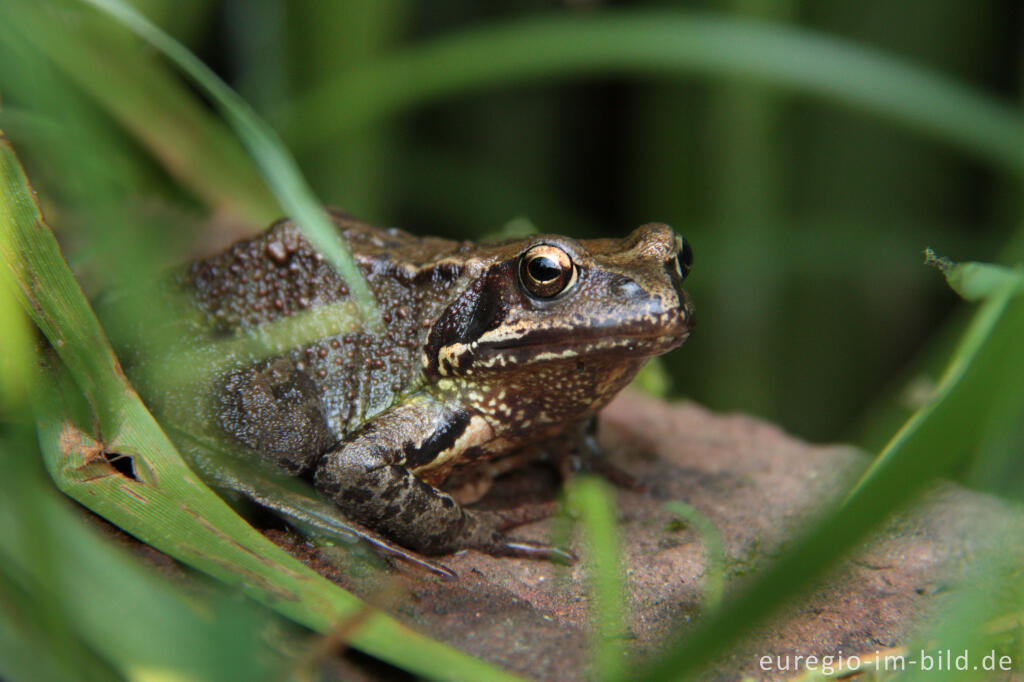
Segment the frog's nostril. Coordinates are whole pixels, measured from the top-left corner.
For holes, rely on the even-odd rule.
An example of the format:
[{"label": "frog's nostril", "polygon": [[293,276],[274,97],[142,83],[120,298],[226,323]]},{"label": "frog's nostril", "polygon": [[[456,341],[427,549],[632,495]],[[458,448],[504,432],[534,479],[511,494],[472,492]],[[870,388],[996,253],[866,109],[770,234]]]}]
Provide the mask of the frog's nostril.
[{"label": "frog's nostril", "polygon": [[643,294],[643,289],[634,281],[625,277],[617,277],[611,283],[610,289],[613,296],[622,299],[634,299]]},{"label": "frog's nostril", "polygon": [[690,295],[680,286],[677,289],[679,297],[679,306],[682,317],[687,325],[692,328],[695,322],[695,309]]}]

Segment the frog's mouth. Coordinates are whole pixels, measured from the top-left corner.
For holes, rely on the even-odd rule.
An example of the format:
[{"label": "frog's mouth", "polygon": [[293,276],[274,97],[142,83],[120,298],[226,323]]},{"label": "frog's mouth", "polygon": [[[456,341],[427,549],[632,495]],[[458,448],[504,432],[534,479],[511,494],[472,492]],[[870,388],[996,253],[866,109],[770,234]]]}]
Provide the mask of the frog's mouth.
[{"label": "frog's mouth", "polygon": [[568,317],[564,326],[539,323],[535,317],[516,320],[499,317],[499,323],[471,340],[458,340],[444,344],[431,359],[428,346],[423,366],[443,376],[480,371],[499,371],[536,365],[600,358],[608,362],[641,361],[667,352],[685,343],[693,326],[693,307],[688,295],[680,289],[678,300],[680,304],[667,309],[651,306],[630,306],[632,313],[629,317],[609,315],[604,319],[590,320]]},{"label": "frog's mouth", "polygon": [[485,334],[472,349],[473,365],[479,367],[508,366],[595,356],[613,356],[644,359],[665,353],[683,344],[687,339],[693,327],[692,306],[688,305],[659,315],[653,320],[649,317],[641,322],[617,326],[613,329],[599,328],[545,329],[529,331],[521,335],[488,341]]}]

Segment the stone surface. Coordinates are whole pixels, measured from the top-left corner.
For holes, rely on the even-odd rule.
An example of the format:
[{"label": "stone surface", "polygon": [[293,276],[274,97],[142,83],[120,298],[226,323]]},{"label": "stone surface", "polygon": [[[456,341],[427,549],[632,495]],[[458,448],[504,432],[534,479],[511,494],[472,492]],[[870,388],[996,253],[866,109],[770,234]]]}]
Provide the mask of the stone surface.
[{"label": "stone surface", "polygon": [[[708,517],[722,534],[727,556],[726,581],[734,586],[767,561],[829,504],[835,504],[869,460],[850,447],[807,445],[774,427],[746,416],[717,415],[691,403],[669,404],[628,392],[605,410],[600,436],[614,463],[647,485],[647,491],[617,490],[629,600],[624,612],[631,614],[629,648],[636,661],[656,653],[666,637],[700,618],[705,559],[700,536],[694,528],[676,522],[663,505],[668,500],[684,501]],[[711,679],[781,678],[786,672],[760,670],[760,656],[864,654],[905,642],[921,619],[936,608],[969,565],[991,547],[1023,544],[1020,517],[997,500],[946,485],[930,493],[918,507],[891,521],[873,540],[807,596],[748,639],[705,675]],[[314,549],[292,533],[276,531],[271,536],[321,572],[426,633],[530,678],[567,680],[587,678],[587,552],[574,537],[571,546],[584,559],[571,566],[488,556],[472,551],[441,559],[460,579],[444,582],[418,568],[398,564],[393,571],[368,571],[338,549]],[[556,499],[559,478],[540,463],[500,479],[480,504],[496,509]],[[549,537],[550,520],[516,529],[519,537],[541,541]]]},{"label": "stone surface", "polygon": [[[627,644],[633,665],[656,654],[667,638],[699,623],[706,558],[699,533],[664,509],[664,502],[677,499],[694,507],[714,523],[725,544],[727,591],[743,583],[830,505],[835,505],[870,460],[851,447],[808,445],[759,420],[740,415],[717,415],[691,403],[668,404],[628,391],[611,404],[604,414],[599,435],[613,463],[645,485],[647,490],[616,489],[630,621]],[[779,657],[868,654],[904,643],[956,595],[982,557],[1024,550],[1024,525],[1020,511],[996,499],[947,484],[930,492],[918,505],[893,518],[869,542],[776,618],[759,628],[702,675],[711,680],[782,679],[794,671],[759,668],[761,656]],[[473,551],[439,558],[459,579],[442,580],[420,567],[401,562],[390,564],[364,552],[315,547],[265,514],[265,534],[320,573],[427,634],[531,679],[588,680],[588,554],[577,536],[569,545],[582,559],[569,567],[533,560],[492,557]],[[561,480],[551,467],[539,463],[500,478],[479,505],[500,510],[553,502],[558,495]],[[332,660],[322,672],[326,679],[405,679],[407,674],[352,652]],[[87,517],[171,579],[184,579],[188,570],[94,516]],[[516,528],[516,536],[544,542],[551,532],[551,519]]]}]

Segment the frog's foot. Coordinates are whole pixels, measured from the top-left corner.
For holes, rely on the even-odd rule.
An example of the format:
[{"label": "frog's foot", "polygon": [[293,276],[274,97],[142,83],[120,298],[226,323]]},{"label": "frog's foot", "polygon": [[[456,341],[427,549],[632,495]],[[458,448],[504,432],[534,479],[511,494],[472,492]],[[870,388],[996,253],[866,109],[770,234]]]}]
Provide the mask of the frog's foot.
[{"label": "frog's foot", "polygon": [[400,560],[424,569],[445,580],[454,580],[458,578],[458,574],[453,570],[445,565],[424,556],[418,553],[400,546],[381,536],[366,529],[360,529],[359,537],[375,551],[382,556]]},{"label": "frog's foot", "polygon": [[596,416],[582,423],[575,432],[570,434],[571,444],[555,455],[559,472],[565,481],[581,473],[595,473],[605,478],[618,487],[642,493],[647,491],[647,486],[634,476],[609,461],[602,447],[596,437]]},{"label": "frog's foot", "polygon": [[484,550],[493,555],[537,559],[550,561],[563,564],[571,564],[576,562],[578,557],[571,551],[553,546],[527,540],[505,537],[500,544],[492,546]]},{"label": "frog's foot", "polygon": [[521,509],[498,512],[469,512],[467,547],[479,550],[492,555],[529,558],[548,560],[560,563],[574,563],[577,558],[571,551],[542,543],[506,535],[503,530],[545,518],[551,515],[554,505],[529,505],[524,513]]}]

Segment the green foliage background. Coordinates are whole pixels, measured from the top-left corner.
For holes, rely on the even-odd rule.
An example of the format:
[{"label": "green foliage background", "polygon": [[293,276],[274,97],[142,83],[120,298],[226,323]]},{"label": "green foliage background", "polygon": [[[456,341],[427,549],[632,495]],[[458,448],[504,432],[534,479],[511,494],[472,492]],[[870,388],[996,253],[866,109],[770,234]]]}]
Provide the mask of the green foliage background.
[{"label": "green foliage background", "polygon": [[[695,246],[696,266],[689,282],[700,324],[685,348],[666,358],[671,395],[690,397],[715,409],[752,411],[814,441],[851,440],[877,453],[927,397],[941,397],[874,470],[908,476],[952,475],[970,485],[1019,500],[1024,448],[1024,391],[1006,377],[1024,376],[1021,297],[991,298],[965,335],[972,312],[921,259],[926,245],[953,259],[1016,264],[1024,258],[1024,115],[1021,110],[1024,14],[1016,1],[813,2],[740,0],[613,3],[224,0],[140,0],[133,4],[213,68],[280,134],[319,199],[377,223],[418,232],[476,238],[500,232],[521,216],[541,230],[582,237],[623,235],[643,221],[668,221]],[[264,226],[288,203],[270,192],[236,138],[203,99],[148,47],[80,3],[2,0],[0,12],[0,125],[17,149],[75,273],[89,294],[138,281],[197,252]],[[11,454],[33,449],[24,386],[30,382],[29,330],[12,298],[1,295],[4,400],[0,426],[5,504],[14,529],[19,490],[50,491],[41,468]],[[12,568],[0,568],[8,619],[0,624],[0,644],[15,653],[19,637],[44,651],[66,625],[59,604],[32,615],[33,592]],[[112,654],[86,637],[59,676],[108,678]],[[902,493],[883,504],[864,505],[842,537],[852,544]],[[705,641],[724,643],[731,626],[769,611],[764,598],[739,617],[725,614]],[[948,395],[933,392],[949,358],[979,362],[952,384]],[[245,661],[253,632],[216,630]],[[229,673],[212,665],[188,674],[211,680]],[[946,456],[929,468],[926,457],[937,442]],[[183,612],[177,626],[183,634],[193,627]],[[53,497],[39,493],[47,515]],[[241,606],[237,622],[254,620]]]}]

